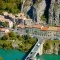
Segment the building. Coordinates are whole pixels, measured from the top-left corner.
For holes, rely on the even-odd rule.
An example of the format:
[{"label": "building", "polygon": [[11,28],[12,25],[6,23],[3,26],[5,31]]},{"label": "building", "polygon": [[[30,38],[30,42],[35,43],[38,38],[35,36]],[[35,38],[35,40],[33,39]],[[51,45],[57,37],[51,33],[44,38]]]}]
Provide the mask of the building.
[{"label": "building", "polygon": [[2,12],[2,14],[6,19],[8,15],[8,12]]},{"label": "building", "polygon": [[32,25],[32,19],[30,19],[25,18],[21,21],[25,24],[23,25]]},{"label": "building", "polygon": [[53,39],[57,38],[60,39],[60,27],[53,27],[51,26],[47,27],[37,24],[32,26],[25,25],[21,25],[17,27],[17,30],[23,32],[30,34],[39,35],[41,37],[49,38]]},{"label": "building", "polygon": [[15,22],[15,16],[11,13],[6,12],[2,12],[2,17],[3,15],[5,19],[10,19],[14,24]]},{"label": "building", "polygon": [[9,33],[9,30],[4,28],[0,28],[0,37],[1,37],[5,34]]},{"label": "building", "polygon": [[18,13],[20,14],[16,14],[16,18],[15,21],[16,19],[16,24],[20,24],[27,25],[31,25],[32,23],[32,19],[28,18],[25,18],[27,17],[23,14],[25,13]]},{"label": "building", "polygon": [[2,16],[6,19],[8,19],[14,23],[15,24],[20,25],[18,24],[30,25],[32,24],[32,19],[28,18],[27,19],[25,15],[23,14],[25,13],[19,13],[15,15],[14,15],[11,13],[6,12],[2,12]]},{"label": "building", "polygon": [[3,25],[1,24],[5,22],[7,26],[5,27],[12,28],[13,26],[13,22],[9,19],[5,19],[4,16],[0,15],[0,26],[1,26]]},{"label": "building", "polygon": [[11,14],[8,14],[9,19],[14,23],[15,23],[15,16],[14,15],[10,13]]},{"label": "building", "polygon": [[24,13],[19,13],[15,15],[15,20],[17,24],[23,23],[22,22],[23,18],[25,18],[25,17]]}]

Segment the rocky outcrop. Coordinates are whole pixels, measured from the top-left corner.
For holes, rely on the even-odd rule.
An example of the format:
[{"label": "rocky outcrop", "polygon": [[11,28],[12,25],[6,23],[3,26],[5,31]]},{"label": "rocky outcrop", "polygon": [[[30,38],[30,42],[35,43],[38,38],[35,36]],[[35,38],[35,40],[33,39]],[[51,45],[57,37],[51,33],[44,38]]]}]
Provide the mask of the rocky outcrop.
[{"label": "rocky outcrop", "polygon": [[39,23],[37,24],[41,23],[44,23],[42,19],[41,18],[42,15],[45,15],[46,21],[44,21],[50,25],[56,26],[60,26],[60,0],[22,0],[23,4],[22,2],[22,7],[21,11],[23,11],[27,17],[28,19],[29,17],[33,19],[33,21]]},{"label": "rocky outcrop", "polygon": [[42,0],[40,3],[36,3],[34,6],[37,12],[36,11],[37,15],[37,23],[42,23],[44,22],[40,22],[42,21],[41,18],[41,17],[44,13],[46,6],[45,0]]},{"label": "rocky outcrop", "polygon": [[26,14],[24,15],[29,15],[26,17],[28,17],[32,18],[34,22],[40,23],[41,21],[40,22],[41,18],[40,18],[44,13],[44,12],[46,5],[45,0],[23,0],[22,9],[22,11]]},{"label": "rocky outcrop", "polygon": [[44,42],[46,43],[43,44],[43,53],[46,54],[60,54],[60,40],[56,41],[52,40],[48,40]]},{"label": "rocky outcrop", "polygon": [[56,26],[60,26],[60,0],[52,0],[51,3],[49,11],[49,20],[48,21],[50,22],[47,22],[51,25]]},{"label": "rocky outcrop", "polygon": [[26,14],[29,10],[30,9],[32,4],[32,0],[22,0],[22,6],[21,11],[25,13]]}]

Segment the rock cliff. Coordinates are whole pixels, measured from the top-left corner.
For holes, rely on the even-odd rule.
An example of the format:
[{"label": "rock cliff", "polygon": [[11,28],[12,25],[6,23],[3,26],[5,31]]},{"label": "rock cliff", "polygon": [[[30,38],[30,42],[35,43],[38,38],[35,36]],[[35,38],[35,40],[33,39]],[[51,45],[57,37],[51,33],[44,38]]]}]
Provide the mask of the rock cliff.
[{"label": "rock cliff", "polygon": [[46,54],[54,54],[52,53],[56,54],[60,54],[60,40],[46,40],[44,44],[43,45],[43,53]]},{"label": "rock cliff", "polygon": [[52,0],[51,3],[49,10],[49,24],[55,26],[60,26],[60,0]]},{"label": "rock cliff", "polygon": [[28,15],[27,18],[28,16],[33,19],[34,22],[40,23],[41,21],[40,22],[41,18],[40,18],[44,13],[44,12],[46,5],[45,0],[23,0],[22,9],[23,12]]},{"label": "rock cliff", "polygon": [[[60,26],[60,0],[22,0],[22,7],[21,11],[23,11],[28,18],[32,18],[34,22],[40,23],[44,23],[45,22],[50,25],[56,26]],[[41,19],[41,16],[44,15],[46,19],[46,21],[43,21],[43,19]],[[43,16],[43,18],[44,18],[44,17]]]}]

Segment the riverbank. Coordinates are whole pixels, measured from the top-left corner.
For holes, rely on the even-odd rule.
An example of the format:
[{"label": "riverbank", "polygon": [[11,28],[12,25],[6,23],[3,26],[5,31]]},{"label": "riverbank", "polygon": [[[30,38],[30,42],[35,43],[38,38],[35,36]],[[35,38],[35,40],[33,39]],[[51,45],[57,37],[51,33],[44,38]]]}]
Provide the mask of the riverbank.
[{"label": "riverbank", "polygon": [[44,44],[43,45],[43,54],[60,54],[60,40],[46,40]]},{"label": "riverbank", "polygon": [[60,60],[60,40],[45,40],[44,45],[43,43],[42,53],[43,51],[42,55],[38,55],[36,56],[36,60],[49,60],[47,59],[52,60]]},{"label": "riverbank", "polygon": [[28,35],[21,36],[14,33],[15,32],[11,32],[7,35],[4,35],[4,36],[0,38],[0,48],[7,49],[5,50],[12,49],[17,49],[21,51],[27,52],[32,48],[30,47],[34,46],[37,41],[36,38],[31,37]]}]

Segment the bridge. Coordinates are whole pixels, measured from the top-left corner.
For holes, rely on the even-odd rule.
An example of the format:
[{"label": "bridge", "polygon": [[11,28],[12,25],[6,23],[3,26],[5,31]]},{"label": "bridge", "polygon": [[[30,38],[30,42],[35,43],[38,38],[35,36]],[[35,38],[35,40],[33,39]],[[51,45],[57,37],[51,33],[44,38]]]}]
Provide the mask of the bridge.
[{"label": "bridge", "polygon": [[36,60],[36,56],[38,52],[41,56],[42,54],[42,50],[44,41],[41,43],[39,39],[38,39],[37,43],[35,45],[28,55],[25,59],[26,60]]}]

